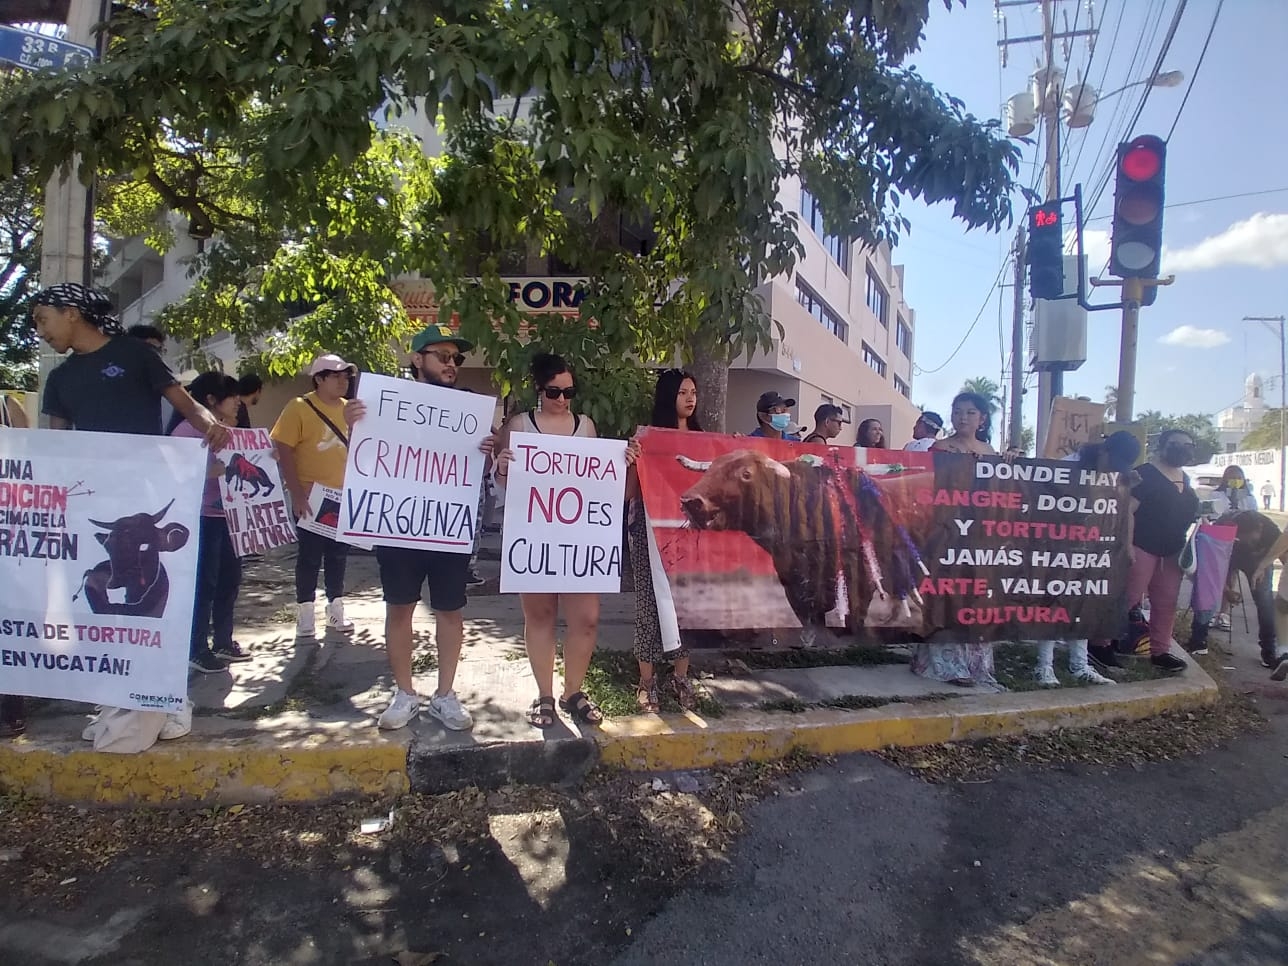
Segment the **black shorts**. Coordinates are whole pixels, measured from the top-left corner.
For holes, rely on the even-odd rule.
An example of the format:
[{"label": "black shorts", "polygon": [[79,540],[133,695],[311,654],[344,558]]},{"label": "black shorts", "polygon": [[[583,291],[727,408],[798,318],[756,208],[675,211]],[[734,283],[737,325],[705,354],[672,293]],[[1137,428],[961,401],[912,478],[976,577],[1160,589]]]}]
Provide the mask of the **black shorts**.
[{"label": "black shorts", "polygon": [[466,581],[470,558],[468,554],[450,553],[409,548],[381,546],[376,549],[384,600],[387,604],[396,605],[414,604],[420,601],[422,584],[428,583],[431,610],[447,612],[462,610],[466,603]]}]

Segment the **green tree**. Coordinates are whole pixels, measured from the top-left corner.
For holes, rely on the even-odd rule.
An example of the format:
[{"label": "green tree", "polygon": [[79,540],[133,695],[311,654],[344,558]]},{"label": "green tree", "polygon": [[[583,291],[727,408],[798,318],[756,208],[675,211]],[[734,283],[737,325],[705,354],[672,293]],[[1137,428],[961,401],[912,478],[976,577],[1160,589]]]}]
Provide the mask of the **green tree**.
[{"label": "green tree", "polygon": [[1106,386],[1104,398],[1105,410],[1105,415],[1106,419],[1112,419],[1116,415],[1118,406],[1117,395],[1117,388],[1114,386]]},{"label": "green tree", "polygon": [[35,389],[37,348],[30,320],[30,301],[36,290],[40,258],[40,190],[29,177],[16,177],[0,181],[0,388]]},{"label": "green tree", "polygon": [[970,392],[982,396],[989,404],[991,414],[996,414],[1000,409],[1002,404],[1001,387],[993,380],[987,377],[974,377],[964,382],[959,392]]},{"label": "green tree", "polygon": [[1239,448],[1243,450],[1272,449],[1282,449],[1285,445],[1281,432],[1283,425],[1281,418],[1281,410],[1277,408],[1266,411],[1260,422],[1240,441]]},{"label": "green tree", "polygon": [[1171,415],[1165,416],[1157,410],[1147,410],[1138,415],[1136,421],[1144,427],[1151,446],[1159,434],[1166,429],[1178,429],[1186,431],[1194,438],[1196,445],[1196,465],[1209,462],[1215,454],[1222,450],[1219,438],[1210,417],[1202,414]]},{"label": "green tree", "polygon": [[[253,227],[291,247],[303,230],[282,215],[306,210],[317,179],[341,178],[379,139],[371,118],[414,110],[437,120],[446,148],[413,222],[418,256],[407,265],[431,280],[444,313],[454,313],[509,389],[536,341],[599,373],[684,354],[703,378],[703,418],[722,426],[728,362],[772,337],[758,283],[790,269],[800,252],[795,215],[778,201],[785,179],[801,178],[824,208],[828,232],[872,243],[908,230],[898,208],[902,196],[947,203],[968,227],[1009,225],[1018,153],[991,122],[980,122],[904,65],[919,44],[929,5],[817,0],[737,0],[729,5],[670,0],[633,4],[548,0],[520,5],[461,0],[445,7],[412,0],[296,0],[259,4],[219,0],[126,3],[113,19],[110,56],[74,73],[28,76],[0,103],[8,122],[0,132],[0,177],[27,165],[43,174],[79,155],[86,171],[113,172],[148,184],[202,236]],[[314,347],[334,346],[373,295],[368,273],[358,273],[361,298],[349,296],[350,277],[336,267],[307,284],[282,277],[281,293],[319,290],[328,299],[292,319],[282,340],[270,340],[266,350],[288,360]],[[505,254],[518,252],[577,266],[590,280],[580,320],[522,315],[499,280]],[[246,206],[231,206],[209,161],[240,150],[256,171],[245,179]],[[362,320],[364,343],[376,345],[406,324],[397,310]],[[633,250],[606,242],[607,229],[623,222],[645,227],[646,242]],[[219,309],[222,323],[242,324],[248,313]]]}]

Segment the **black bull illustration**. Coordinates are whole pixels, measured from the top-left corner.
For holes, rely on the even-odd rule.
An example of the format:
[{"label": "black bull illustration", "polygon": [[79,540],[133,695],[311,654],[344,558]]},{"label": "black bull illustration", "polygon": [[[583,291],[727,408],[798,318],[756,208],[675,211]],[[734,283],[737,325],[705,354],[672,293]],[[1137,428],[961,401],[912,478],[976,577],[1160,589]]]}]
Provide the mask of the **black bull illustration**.
[{"label": "black bull illustration", "polygon": [[855,634],[863,627],[872,600],[894,598],[904,618],[910,614],[909,599],[921,604],[916,582],[925,571],[920,555],[904,527],[894,519],[887,501],[870,475],[855,467],[804,460],[782,463],[754,450],[731,451],[708,463],[676,457],[683,466],[705,474],[679,500],[685,517],[695,529],[743,531],[770,556],[791,608],[810,637],[813,629],[825,626],[826,615],[835,609],[844,614],[846,629]]},{"label": "black bull illustration", "polygon": [[[123,517],[109,523],[90,520],[93,525],[106,531],[95,535],[108,553],[108,559],[85,572],[82,587],[91,610],[99,614],[116,614],[159,618],[163,616],[168,599],[168,577],[159,553],[177,551],[187,544],[190,534],[186,527],[177,523],[158,526],[174,501],[172,501],[156,514],[141,513]],[[108,599],[108,590],[125,589],[125,601],[117,604]]]},{"label": "black bull illustration", "polygon": [[258,496],[262,488],[266,496],[272,493],[274,486],[267,471],[239,453],[232,456],[225,469],[225,482],[234,487],[239,492],[243,492],[247,483],[253,487],[250,496]]}]

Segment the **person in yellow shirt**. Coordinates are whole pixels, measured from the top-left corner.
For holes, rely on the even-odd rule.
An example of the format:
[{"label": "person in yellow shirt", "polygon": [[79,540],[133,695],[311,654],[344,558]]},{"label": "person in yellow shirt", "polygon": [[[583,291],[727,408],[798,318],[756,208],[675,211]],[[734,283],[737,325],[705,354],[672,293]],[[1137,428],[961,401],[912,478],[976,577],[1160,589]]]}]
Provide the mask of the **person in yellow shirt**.
[{"label": "person in yellow shirt", "polygon": [[[309,497],[315,485],[342,489],[347,458],[348,437],[344,416],[347,394],[357,367],[332,353],[319,356],[308,369],[314,390],[287,403],[270,433],[279,454],[279,468],[297,520],[309,515]],[[324,570],[325,590],[327,597],[326,628],[348,634],[354,625],[345,619],[343,597],[348,545],[299,527],[295,574],[297,609],[297,638],[316,636],[315,599],[320,568]]]}]

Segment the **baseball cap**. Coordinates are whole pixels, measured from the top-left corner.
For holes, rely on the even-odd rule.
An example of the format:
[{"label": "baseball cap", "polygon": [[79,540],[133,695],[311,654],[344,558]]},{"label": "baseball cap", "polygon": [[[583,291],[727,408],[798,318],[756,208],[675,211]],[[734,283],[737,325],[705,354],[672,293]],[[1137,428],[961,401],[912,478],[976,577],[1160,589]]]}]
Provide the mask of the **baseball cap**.
[{"label": "baseball cap", "polygon": [[411,352],[422,352],[426,347],[437,344],[449,342],[455,344],[462,353],[470,351],[474,344],[462,338],[447,325],[435,324],[429,326],[412,338],[411,347]]},{"label": "baseball cap", "polygon": [[789,408],[796,406],[796,399],[784,399],[777,391],[768,391],[761,394],[757,403],[757,412],[766,412],[776,407],[781,406]]},{"label": "baseball cap", "polygon": [[814,417],[816,424],[830,418],[843,418],[843,412],[840,407],[832,404],[822,404],[815,410]]},{"label": "baseball cap", "polygon": [[356,365],[347,362],[336,354],[325,354],[316,358],[309,368],[308,375],[312,376],[328,372],[335,372],[347,370],[354,374],[358,373]]},{"label": "baseball cap", "polygon": [[932,411],[923,411],[919,416],[918,421],[922,422],[928,427],[937,432],[943,429],[943,419],[939,414]]}]

